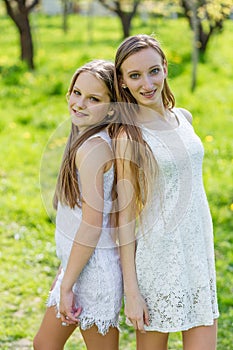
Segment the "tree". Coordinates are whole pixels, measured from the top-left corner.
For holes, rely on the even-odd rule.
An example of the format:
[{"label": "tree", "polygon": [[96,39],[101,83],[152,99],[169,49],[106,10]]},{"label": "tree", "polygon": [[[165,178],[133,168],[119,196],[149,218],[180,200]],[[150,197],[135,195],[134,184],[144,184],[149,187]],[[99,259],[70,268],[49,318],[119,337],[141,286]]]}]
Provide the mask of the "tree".
[{"label": "tree", "polygon": [[198,33],[199,35],[198,25],[197,14],[197,10],[195,7],[196,4],[193,1],[192,7],[193,5],[192,10],[193,14],[192,19],[193,39],[192,52],[192,74],[191,89],[192,93],[194,91],[196,87],[197,77],[197,70],[199,58],[199,49],[198,44],[199,40]]},{"label": "tree", "polygon": [[69,14],[74,12],[75,6],[76,5],[78,5],[78,0],[59,0],[61,1],[62,15],[62,26],[64,33],[67,33],[69,28],[68,27],[68,18]]},{"label": "tree", "polygon": [[69,4],[69,0],[61,0],[62,4],[62,8],[63,22],[63,29],[64,33],[67,33],[68,29],[68,16]]},{"label": "tree", "polygon": [[[197,43],[199,50],[203,56],[206,51],[207,45],[211,36],[216,32],[222,31],[224,21],[228,18],[232,9],[233,4],[233,0],[180,0],[180,3],[189,22],[190,27],[194,31],[196,23],[197,38],[198,42]],[[196,18],[196,22],[195,21],[194,18]]]},{"label": "tree", "polygon": [[113,12],[119,17],[122,25],[123,33],[123,37],[125,38],[129,36],[130,34],[131,23],[132,19],[136,13],[140,2],[142,0],[116,0],[112,1],[108,0],[98,0],[104,7]]},{"label": "tree", "polygon": [[8,16],[9,15],[16,25],[20,35],[21,56],[21,60],[26,62],[30,69],[34,69],[33,54],[34,56],[33,47],[33,43],[30,25],[29,18],[29,14],[34,7],[39,4],[39,0],[34,0],[30,2],[23,0],[3,0],[5,4]]}]

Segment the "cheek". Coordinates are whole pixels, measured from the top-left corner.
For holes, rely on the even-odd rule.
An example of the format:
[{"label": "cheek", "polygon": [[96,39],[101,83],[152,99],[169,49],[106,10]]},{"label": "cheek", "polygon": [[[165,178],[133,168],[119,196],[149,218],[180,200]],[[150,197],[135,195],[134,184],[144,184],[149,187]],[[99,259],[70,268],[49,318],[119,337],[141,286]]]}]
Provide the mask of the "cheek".
[{"label": "cheek", "polygon": [[134,94],[140,86],[140,82],[136,80],[134,81],[131,80],[127,83],[126,84],[131,93]]},{"label": "cheek", "polygon": [[71,96],[70,97],[68,103],[68,108],[72,108],[70,107],[73,106],[75,104],[76,100],[76,99],[73,95]]},{"label": "cheek", "polygon": [[102,118],[103,118],[107,115],[108,111],[108,106],[98,105],[100,106],[96,106],[92,108],[92,113],[93,117]]},{"label": "cheek", "polygon": [[165,76],[161,74],[162,75],[157,76],[154,81],[155,84],[162,86],[164,85],[164,82]]}]

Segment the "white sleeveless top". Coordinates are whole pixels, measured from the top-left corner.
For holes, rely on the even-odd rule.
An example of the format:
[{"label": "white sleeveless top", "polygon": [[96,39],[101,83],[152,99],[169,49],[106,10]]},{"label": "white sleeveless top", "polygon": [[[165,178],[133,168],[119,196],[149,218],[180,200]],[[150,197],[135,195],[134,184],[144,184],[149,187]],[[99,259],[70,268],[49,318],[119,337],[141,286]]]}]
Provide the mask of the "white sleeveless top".
[{"label": "white sleeveless top", "polygon": [[[114,176],[114,170],[113,165],[108,171],[104,173],[104,201],[103,226],[100,238],[96,247],[88,262],[83,269],[73,288],[76,300],[76,306],[82,306],[82,312],[79,317],[80,321],[80,327],[84,330],[91,327],[92,325],[96,325],[100,333],[105,335],[110,327],[118,327],[118,321],[120,311],[123,291],[122,290],[122,278],[118,248],[113,238],[109,223],[112,206],[112,188]],[[68,206],[64,206],[59,203],[57,208],[56,225],[56,230],[55,234],[57,255],[61,261],[62,269],[61,273],[53,290],[51,291],[47,305],[49,306],[56,305],[59,310],[60,290],[60,286],[68,261],[74,238],[76,234],[82,219],[82,209],[77,206],[73,209]],[[106,131],[102,131],[88,138],[100,137],[107,142],[111,149],[111,140]]]},{"label": "white sleeveless top", "polygon": [[173,332],[186,330],[196,326],[213,325],[213,320],[219,316],[217,303],[212,221],[202,179],[202,163],[204,153],[202,143],[194,131],[192,126],[178,109],[174,109],[179,125],[176,129],[160,131],[142,128],[143,137],[150,147],[157,162],[158,171],[149,202],[142,214],[142,224],[138,227],[136,254],[136,269],[140,290],[149,308],[150,320],[150,326],[144,326],[146,330],[165,332]]}]

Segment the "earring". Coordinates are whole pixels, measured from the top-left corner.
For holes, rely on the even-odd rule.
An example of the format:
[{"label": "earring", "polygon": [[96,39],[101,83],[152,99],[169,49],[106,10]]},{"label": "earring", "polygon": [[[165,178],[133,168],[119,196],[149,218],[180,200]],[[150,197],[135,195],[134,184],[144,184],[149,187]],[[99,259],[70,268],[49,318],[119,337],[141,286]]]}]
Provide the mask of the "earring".
[{"label": "earring", "polygon": [[123,89],[126,89],[128,87],[124,84],[121,85]]},{"label": "earring", "polygon": [[112,110],[108,112],[107,115],[108,117],[112,117],[114,114],[115,113],[114,110]]}]

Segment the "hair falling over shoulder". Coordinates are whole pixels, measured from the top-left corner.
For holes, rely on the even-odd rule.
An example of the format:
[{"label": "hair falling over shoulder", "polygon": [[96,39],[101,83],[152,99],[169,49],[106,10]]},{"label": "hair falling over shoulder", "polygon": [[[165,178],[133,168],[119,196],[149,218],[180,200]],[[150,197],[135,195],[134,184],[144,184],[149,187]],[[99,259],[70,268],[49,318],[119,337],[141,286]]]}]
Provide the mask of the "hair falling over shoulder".
[{"label": "hair falling over shoulder", "polygon": [[[82,199],[77,176],[77,170],[75,162],[77,150],[88,138],[104,129],[108,128],[110,122],[108,114],[102,121],[95,125],[93,125],[80,134],[77,126],[73,124],[71,126],[71,130],[68,138],[60,168],[53,200],[53,205],[55,209],[57,209],[58,201],[73,208],[77,205],[77,206],[81,207]],[[106,86],[108,90],[111,102],[113,102],[115,97],[113,84],[114,66],[112,62],[103,60],[94,60],[77,69],[72,78],[67,94],[68,98],[71,93],[77,78],[81,72],[89,72],[102,81]],[[115,115],[111,118],[114,119]]]},{"label": "hair falling over shoulder", "polygon": [[[162,62],[167,62],[166,57],[157,40],[151,36],[142,34],[126,38],[120,45],[117,50],[115,57],[114,82],[116,97],[119,104],[120,123],[115,126],[114,133],[115,145],[119,137],[124,133],[126,137],[131,143],[131,151],[132,157],[130,165],[131,167],[132,181],[135,191],[135,199],[137,216],[148,202],[150,191],[150,187],[153,183],[157,173],[158,169],[156,161],[149,146],[143,138],[142,131],[140,127],[135,122],[139,107],[135,99],[130,92],[129,89],[122,86],[122,73],[121,68],[124,61],[130,56],[144,49],[153,48],[161,57]],[[168,85],[167,79],[165,79],[162,94],[162,100],[165,108],[172,109],[175,105],[175,98]]]},{"label": "hair falling over shoulder", "polygon": [[[158,170],[156,161],[148,144],[144,141],[140,127],[127,123],[126,125],[123,119],[121,123],[112,124],[109,131],[112,139],[112,146],[115,157],[115,166],[116,172],[114,184],[117,189],[117,182],[123,179],[129,179],[130,183],[133,188],[134,193],[130,205],[134,206],[136,217],[138,217],[150,199],[150,187],[153,183]],[[118,150],[123,139],[124,148],[123,152],[120,152],[120,156]],[[126,107],[124,103],[120,108],[120,103],[118,106],[121,110],[120,114],[122,115],[122,111]],[[118,177],[119,173],[118,167],[121,168],[122,179]],[[134,109],[135,105],[131,105],[132,109]],[[117,194],[117,190],[113,193]],[[119,224],[117,220],[116,225]],[[116,218],[118,220],[118,214]],[[130,169],[130,175],[129,172],[129,167]]]}]

